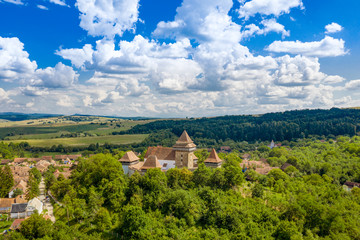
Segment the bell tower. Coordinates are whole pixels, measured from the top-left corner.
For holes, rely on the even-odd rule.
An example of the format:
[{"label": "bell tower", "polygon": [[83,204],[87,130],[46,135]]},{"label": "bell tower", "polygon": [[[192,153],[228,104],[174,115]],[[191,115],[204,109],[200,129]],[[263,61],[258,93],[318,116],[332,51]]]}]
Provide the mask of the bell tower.
[{"label": "bell tower", "polygon": [[176,143],[173,147],[174,152],[175,150],[175,165],[177,168],[181,168],[185,167],[190,169],[194,168],[194,159],[197,159],[195,155],[194,154],[195,149],[196,151],[196,146],[191,139],[185,129],[182,134],[176,142]]}]

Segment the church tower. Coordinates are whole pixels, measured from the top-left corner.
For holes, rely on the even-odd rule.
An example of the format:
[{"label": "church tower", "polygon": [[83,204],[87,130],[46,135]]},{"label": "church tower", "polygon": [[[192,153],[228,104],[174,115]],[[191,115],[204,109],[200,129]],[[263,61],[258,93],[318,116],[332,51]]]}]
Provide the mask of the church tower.
[{"label": "church tower", "polygon": [[175,153],[175,165],[177,168],[181,168],[185,167],[191,169],[195,168],[194,167],[194,159],[196,162],[197,158],[194,154],[195,149],[196,151],[196,146],[191,139],[185,129],[184,131],[180,137],[176,142],[176,143],[173,147],[173,149]]}]

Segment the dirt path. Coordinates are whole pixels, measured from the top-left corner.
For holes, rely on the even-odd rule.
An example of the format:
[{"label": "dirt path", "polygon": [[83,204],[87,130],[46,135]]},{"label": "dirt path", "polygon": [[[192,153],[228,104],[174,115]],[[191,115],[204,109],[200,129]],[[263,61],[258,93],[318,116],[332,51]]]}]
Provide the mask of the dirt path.
[{"label": "dirt path", "polygon": [[44,206],[44,210],[47,210],[47,215],[49,215],[52,222],[55,222],[55,218],[53,214],[53,207],[50,202],[46,201],[45,188],[45,184],[43,176],[39,185],[40,194],[39,199],[43,202]]}]

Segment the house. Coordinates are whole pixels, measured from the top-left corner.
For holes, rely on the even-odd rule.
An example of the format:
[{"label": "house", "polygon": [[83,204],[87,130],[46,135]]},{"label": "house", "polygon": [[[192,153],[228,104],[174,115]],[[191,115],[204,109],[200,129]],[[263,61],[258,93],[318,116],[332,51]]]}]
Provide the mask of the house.
[{"label": "house", "polygon": [[0,198],[0,213],[10,213],[12,204],[17,203],[24,203],[28,202],[21,196],[18,196],[15,198]]},{"label": "house", "polygon": [[10,212],[11,208],[11,206],[14,202],[15,204],[15,198],[0,198],[0,213],[6,213]]},{"label": "house", "polygon": [[26,211],[27,205],[29,204],[25,203],[19,203],[17,204],[12,204],[10,213],[10,217],[14,219],[25,218],[27,216]]},{"label": "house", "polygon": [[26,160],[27,162],[27,158],[14,158],[14,159],[13,163],[17,164],[21,164],[25,162]]},{"label": "house", "polygon": [[44,160],[50,161],[53,160],[52,157],[53,156],[42,156],[41,159]]},{"label": "house", "polygon": [[25,218],[31,215],[36,211],[40,214],[42,213],[43,209],[43,204],[38,198],[34,198],[27,203],[16,203],[12,204],[10,214],[10,218],[14,219]]},{"label": "house", "polygon": [[0,165],[8,165],[6,164],[10,163],[10,159],[2,159],[0,163]]},{"label": "house", "polygon": [[32,162],[38,162],[43,159],[41,158],[28,158],[27,161]]},{"label": "house", "polygon": [[350,191],[351,191],[352,188],[356,187],[360,188],[360,183],[355,182],[351,182],[347,181],[348,182],[345,182],[343,186],[344,186],[345,190]]},{"label": "house", "polygon": [[141,158],[137,157],[133,151],[128,151],[130,152],[126,152],[124,156],[120,159],[119,158],[119,162],[121,162],[125,175],[129,173],[129,166],[131,165],[138,164],[140,159]]},{"label": "house", "polygon": [[217,168],[221,167],[222,161],[218,156],[214,148],[213,148],[209,156],[204,162],[205,166],[213,168]]},{"label": "house", "polygon": [[11,226],[10,227],[11,230],[16,230],[20,228],[21,227],[21,223],[25,220],[27,219],[15,219]]},{"label": "house", "polygon": [[232,151],[230,147],[231,146],[221,146],[220,148],[220,152],[225,153],[230,153]]},{"label": "house", "polygon": [[81,157],[83,156],[81,154],[77,154],[75,155],[57,155],[55,156],[55,160],[76,160]]},{"label": "house", "polygon": [[27,182],[26,182],[23,180],[22,180],[14,187],[13,187],[9,193],[9,198],[12,198],[14,193],[14,190],[17,189],[23,190],[22,191],[24,196],[26,192],[28,187],[27,186]]},{"label": "house", "polygon": [[244,160],[250,160],[251,159],[251,155],[249,154],[244,154],[240,157]]},{"label": "house", "polygon": [[191,139],[185,129],[182,134],[176,142],[172,148],[159,146],[155,147],[149,147],[145,156],[144,159],[146,161],[148,157],[152,155],[156,156],[158,160],[162,167],[162,170],[167,171],[168,169],[176,167],[179,168],[185,167],[191,170],[192,169],[196,168],[196,164],[198,159],[193,152],[196,150],[196,146]]},{"label": "house", "polygon": [[61,172],[57,169],[54,173],[54,175],[56,179],[61,175],[63,175],[65,179],[68,179],[70,177],[71,173],[71,172],[70,168],[64,168],[63,170],[65,171]]},{"label": "house", "polygon": [[43,209],[43,203],[36,197],[32,199],[28,202],[27,210],[26,208],[26,212],[27,211],[29,215],[33,214],[35,210],[40,214],[42,213]]}]

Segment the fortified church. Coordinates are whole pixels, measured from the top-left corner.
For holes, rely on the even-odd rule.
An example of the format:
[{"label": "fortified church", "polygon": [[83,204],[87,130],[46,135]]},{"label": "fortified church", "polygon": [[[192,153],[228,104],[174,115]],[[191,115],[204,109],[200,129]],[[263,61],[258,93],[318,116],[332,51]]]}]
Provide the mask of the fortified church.
[{"label": "fortified church", "polygon": [[[144,173],[149,169],[154,168],[160,168],[164,171],[177,167],[178,168],[187,168],[190,170],[195,170],[197,167],[197,163],[198,159],[193,152],[196,150],[196,146],[189,136],[185,129],[184,131],[175,144],[172,148],[159,146],[155,147],[148,147],[147,152],[144,158],[144,162],[140,162],[138,157],[131,151],[126,153],[119,161],[122,163],[125,174],[129,174],[130,175],[137,171]],[[222,160],[218,156],[214,148],[212,151],[208,159],[204,161],[205,165],[209,167],[221,167]]]}]

